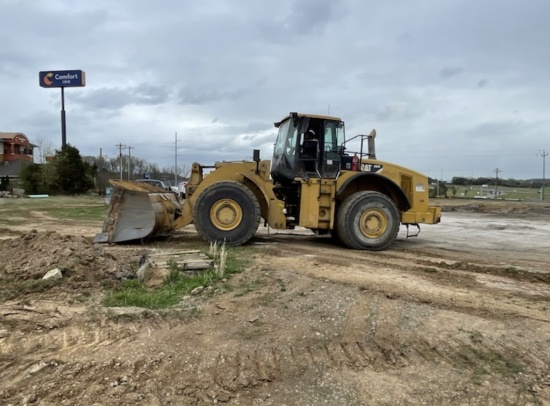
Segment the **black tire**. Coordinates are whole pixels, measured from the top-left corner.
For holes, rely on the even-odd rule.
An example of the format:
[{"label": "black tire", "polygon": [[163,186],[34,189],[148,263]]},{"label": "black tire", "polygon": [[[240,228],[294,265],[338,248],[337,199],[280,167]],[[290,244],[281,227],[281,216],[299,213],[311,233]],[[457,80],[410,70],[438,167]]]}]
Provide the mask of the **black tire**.
[{"label": "black tire", "polygon": [[363,191],[355,193],[347,198],[342,204],[337,212],[336,225],[336,234],[343,243],[352,249],[371,250],[384,250],[390,247],[396,238],[400,225],[400,219],[399,212],[393,201],[388,197],[382,193],[370,191]]},{"label": "black tire", "polygon": [[198,232],[205,241],[224,243],[230,245],[241,245],[249,241],[256,232],[260,222],[260,205],[254,193],[243,184],[233,181],[221,181],[208,186],[199,196],[194,206],[193,215],[195,226]]},{"label": "black tire", "polygon": [[334,229],[330,231],[330,237],[333,244],[341,247],[346,246],[338,234],[338,232],[336,228],[334,228]]}]

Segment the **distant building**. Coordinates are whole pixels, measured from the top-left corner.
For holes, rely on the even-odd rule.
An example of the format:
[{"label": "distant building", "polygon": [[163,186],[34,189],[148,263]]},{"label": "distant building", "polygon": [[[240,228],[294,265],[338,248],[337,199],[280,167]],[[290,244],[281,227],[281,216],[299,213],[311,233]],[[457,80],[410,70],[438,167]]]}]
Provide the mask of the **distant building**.
[{"label": "distant building", "polygon": [[18,177],[22,167],[27,163],[32,163],[35,145],[29,142],[29,140],[25,134],[16,132],[0,132],[0,176]]}]

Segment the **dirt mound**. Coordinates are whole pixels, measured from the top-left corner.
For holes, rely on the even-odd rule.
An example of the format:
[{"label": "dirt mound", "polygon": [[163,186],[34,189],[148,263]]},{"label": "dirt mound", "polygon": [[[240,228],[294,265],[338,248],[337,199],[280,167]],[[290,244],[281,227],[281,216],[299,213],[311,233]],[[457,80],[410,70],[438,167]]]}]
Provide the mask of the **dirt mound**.
[{"label": "dirt mound", "polygon": [[[122,253],[115,255],[107,250],[102,246],[94,245],[84,237],[62,235],[54,231],[40,232],[34,230],[14,238],[0,240],[0,294],[4,299],[16,297],[22,294],[40,291],[46,288],[53,288],[57,290],[79,290],[109,286],[118,280],[133,277],[137,269],[136,258],[132,253]],[[60,269],[63,275],[63,279],[59,281],[46,281],[41,279],[47,272],[56,268]]]},{"label": "dirt mound", "polygon": [[11,236],[21,235],[22,233],[15,230],[10,229],[6,228],[0,227],[0,238],[11,238]]},{"label": "dirt mound", "polygon": [[445,201],[436,203],[442,205],[442,212],[463,212],[486,213],[502,214],[537,215],[550,215],[550,206],[545,205],[541,202],[526,203],[526,202],[493,201],[475,202],[468,203],[453,201],[446,202]]}]

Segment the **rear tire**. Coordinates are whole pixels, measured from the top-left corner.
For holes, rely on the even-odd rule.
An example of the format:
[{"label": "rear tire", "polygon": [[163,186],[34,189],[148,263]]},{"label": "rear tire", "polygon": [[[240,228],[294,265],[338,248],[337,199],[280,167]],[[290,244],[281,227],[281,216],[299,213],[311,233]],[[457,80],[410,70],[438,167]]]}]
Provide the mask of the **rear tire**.
[{"label": "rear tire", "polygon": [[194,206],[194,212],[193,216],[196,229],[204,240],[212,242],[224,242],[229,245],[241,245],[249,241],[256,232],[260,222],[260,206],[258,200],[252,191],[243,184],[233,181],[221,181],[208,186],[199,196]]},{"label": "rear tire", "polygon": [[370,191],[362,191],[349,196],[342,204],[337,212],[336,234],[343,243],[349,247],[354,249],[369,250],[384,250],[390,247],[396,238],[400,225],[399,211],[392,200],[382,193]]}]

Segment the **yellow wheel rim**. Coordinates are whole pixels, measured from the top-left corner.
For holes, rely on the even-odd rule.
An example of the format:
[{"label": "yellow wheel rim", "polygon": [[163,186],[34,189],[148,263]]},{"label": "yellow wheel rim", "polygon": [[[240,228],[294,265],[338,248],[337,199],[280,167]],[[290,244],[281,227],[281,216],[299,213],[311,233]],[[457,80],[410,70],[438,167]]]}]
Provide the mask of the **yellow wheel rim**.
[{"label": "yellow wheel rim", "polygon": [[233,200],[229,199],[223,199],[216,202],[212,207],[210,211],[210,218],[214,226],[219,229],[225,231],[229,231],[235,229],[241,222],[243,217],[243,213],[240,205]]},{"label": "yellow wheel rim", "polygon": [[388,222],[386,214],[380,209],[373,208],[366,211],[361,215],[360,222],[360,229],[363,235],[364,235],[368,238],[378,238],[382,236],[385,232],[388,226]]}]

